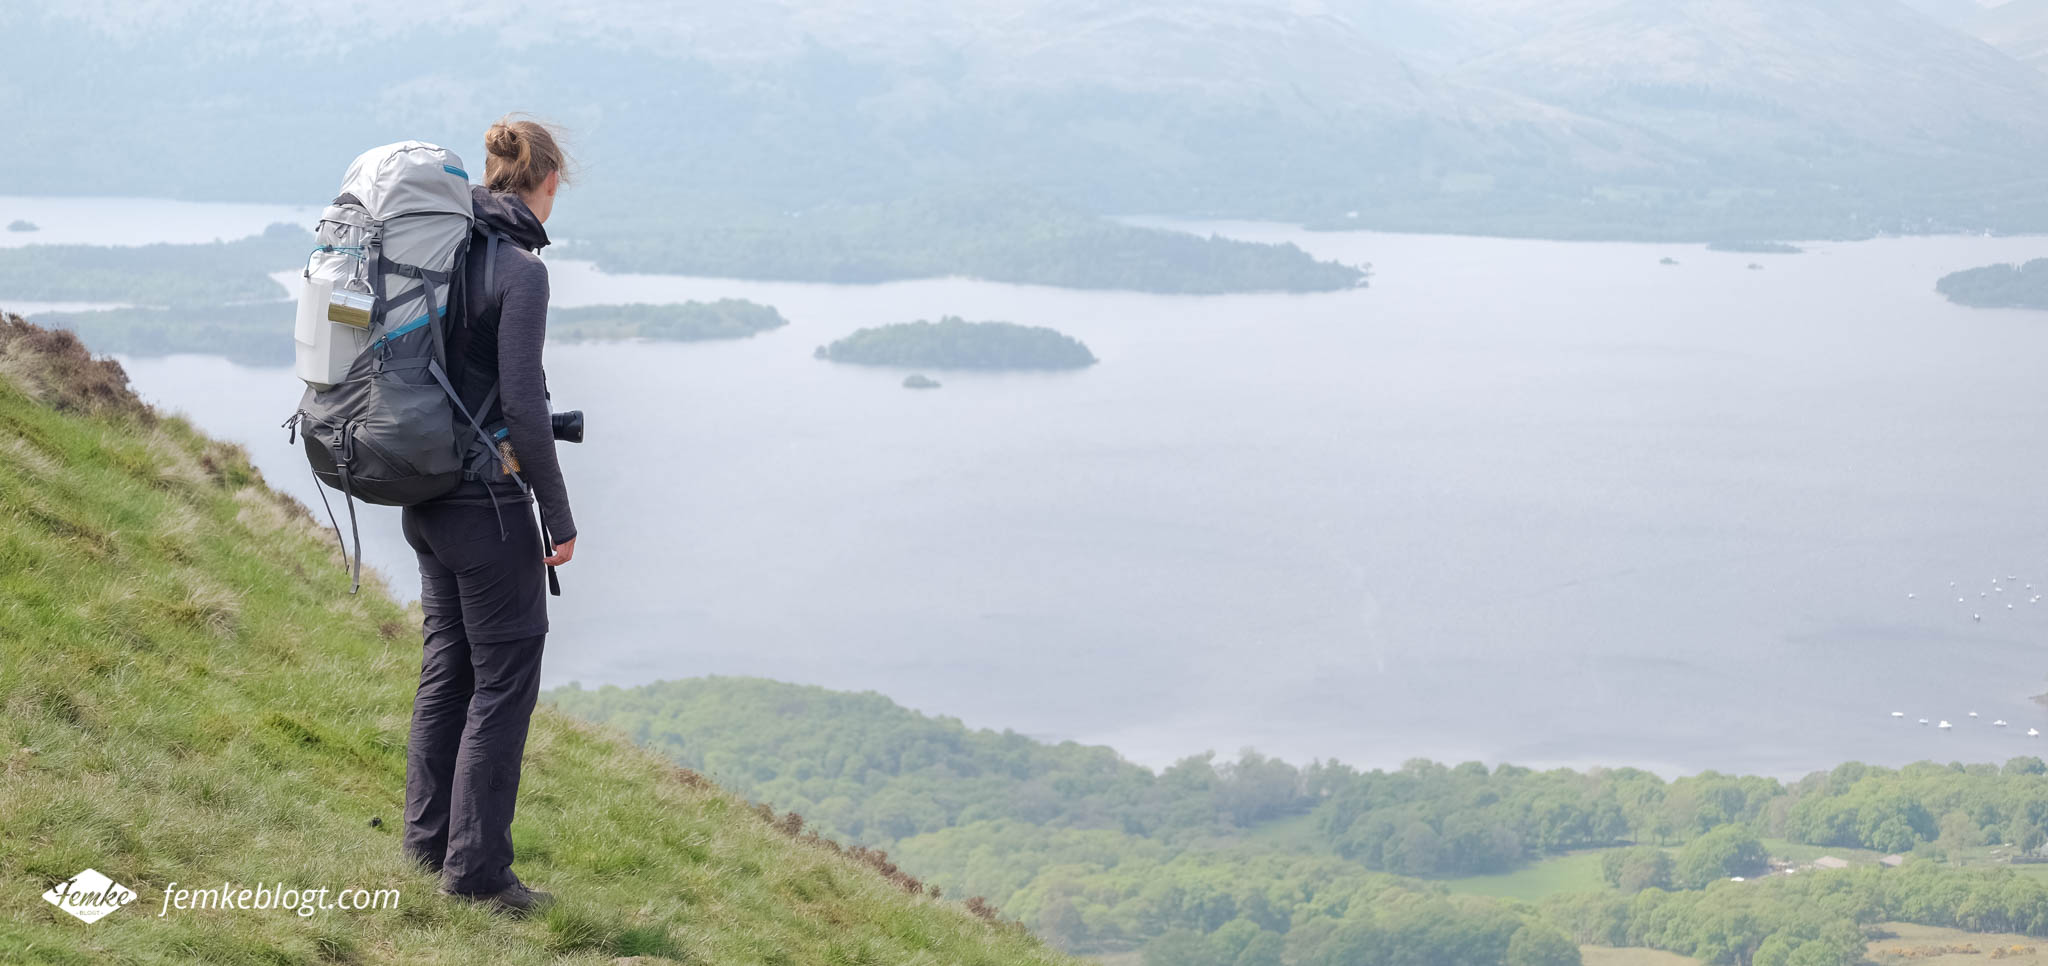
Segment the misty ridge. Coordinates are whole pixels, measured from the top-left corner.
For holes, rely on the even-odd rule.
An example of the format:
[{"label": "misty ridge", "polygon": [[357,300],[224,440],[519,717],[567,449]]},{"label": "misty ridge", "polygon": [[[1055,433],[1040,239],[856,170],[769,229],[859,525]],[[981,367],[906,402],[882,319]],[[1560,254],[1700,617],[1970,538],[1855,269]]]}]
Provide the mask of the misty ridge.
[{"label": "misty ridge", "polygon": [[[2041,71],[2048,5],[2022,0],[1987,9],[1965,0],[1445,0],[806,3],[669,5],[649,2],[475,3],[443,8],[374,0],[339,11],[279,2],[240,2],[196,9],[90,2],[0,11],[12,81],[0,89],[15,145],[3,163],[9,191],[292,201],[321,195],[333,160],[401,129],[452,145],[510,103],[565,124],[578,140],[583,187],[559,234],[633,270],[851,281],[961,272],[1018,262],[1036,235],[1087,244],[1105,214],[1277,219],[1325,226],[1577,238],[1673,239],[1860,238],[1889,232],[2035,231],[2048,226],[2038,159],[2048,147],[2048,75]],[[1233,288],[1325,288],[1328,282],[1246,280]],[[82,62],[94,65],[90,84],[54,84]]]}]

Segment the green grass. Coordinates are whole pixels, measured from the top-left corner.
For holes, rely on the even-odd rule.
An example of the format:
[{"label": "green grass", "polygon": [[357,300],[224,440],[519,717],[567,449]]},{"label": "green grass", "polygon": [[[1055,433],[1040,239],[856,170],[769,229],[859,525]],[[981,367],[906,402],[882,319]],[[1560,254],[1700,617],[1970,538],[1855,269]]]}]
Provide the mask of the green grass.
[{"label": "green grass", "polygon": [[2008,966],[2048,966],[2048,945],[2039,939],[2015,934],[1983,933],[1905,923],[1884,923],[1879,926],[1883,934],[1868,945],[1866,955],[1868,961],[1883,966],[1912,963],[1928,966],[1971,966],[1994,959]]},{"label": "green grass", "polygon": [[1601,862],[1606,850],[1588,850],[1548,857],[1508,873],[1472,876],[1442,880],[1443,884],[1455,893],[1537,902],[1554,895],[1605,890],[1609,888],[1603,876]]},{"label": "green grass", "polygon": [[1660,950],[1636,947],[1606,947],[1589,945],[1580,947],[1583,966],[1701,966],[1696,958]]},{"label": "green grass", "polygon": [[[0,839],[0,963],[445,964],[603,963],[634,954],[699,964],[1071,964],[1014,927],[989,923],[950,901],[912,893],[835,848],[766,821],[744,802],[609,733],[544,709],[535,716],[515,832],[522,877],[562,897],[547,917],[515,922],[436,893],[434,878],[401,859],[403,752],[419,656],[417,623],[373,583],[351,598],[333,543],[296,503],[268,489],[240,451],[125,403],[51,389],[48,373],[65,371],[0,322]],[[397,910],[353,912],[157,911],[172,882],[402,889]],[[87,926],[42,901],[40,892],[90,866],[139,893],[135,903]]]}]

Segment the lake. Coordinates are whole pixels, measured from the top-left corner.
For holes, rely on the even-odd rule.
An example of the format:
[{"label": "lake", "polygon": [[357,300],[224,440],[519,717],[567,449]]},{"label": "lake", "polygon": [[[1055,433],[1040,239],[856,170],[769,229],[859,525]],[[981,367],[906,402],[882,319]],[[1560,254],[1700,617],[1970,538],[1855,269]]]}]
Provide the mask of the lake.
[{"label": "lake", "polygon": [[[547,683],[622,684],[705,674],[748,674],[886,694],[906,705],[983,726],[1109,745],[1148,765],[1215,748],[1393,766],[1410,757],[1796,774],[1846,761],[2000,761],[2048,747],[2021,734],[2048,717],[2029,697],[2048,686],[2048,550],[2048,313],[1959,309],[1932,292],[1947,271],[2048,254],[2048,239],[1951,237],[1816,244],[1798,256],[1713,254],[1699,246],[1580,243],[1303,231],[1282,225],[1186,225],[1376,266],[1371,289],[1336,294],[1193,297],[1057,290],[952,279],[857,287],[605,274],[568,259],[551,262],[556,305],[740,297],[776,305],[793,324],[755,339],[717,344],[555,344],[547,357],[556,405],[588,412],[589,442],[564,453],[582,539],[553,611]],[[847,368],[811,359],[812,348],[861,326],[945,315],[1050,325],[1086,341],[1102,363],[1059,375],[942,373],[938,392],[902,390],[903,371]],[[178,357],[124,360],[144,395],[249,448],[268,478],[320,511],[305,463],[279,427],[299,395],[289,371]],[[365,513],[368,559],[407,594],[416,587],[393,512]],[[65,199],[41,199],[43,221],[66,221]]]}]

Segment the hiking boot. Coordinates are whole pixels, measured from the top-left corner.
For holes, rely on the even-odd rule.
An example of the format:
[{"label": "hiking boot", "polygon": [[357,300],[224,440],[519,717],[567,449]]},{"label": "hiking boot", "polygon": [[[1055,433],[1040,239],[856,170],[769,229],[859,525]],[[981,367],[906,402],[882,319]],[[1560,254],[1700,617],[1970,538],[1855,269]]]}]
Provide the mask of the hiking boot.
[{"label": "hiking boot", "polygon": [[515,880],[513,884],[498,892],[477,894],[453,893],[449,894],[488,906],[494,911],[501,912],[516,918],[521,918],[543,910],[555,900],[552,894],[528,888],[525,884]]}]

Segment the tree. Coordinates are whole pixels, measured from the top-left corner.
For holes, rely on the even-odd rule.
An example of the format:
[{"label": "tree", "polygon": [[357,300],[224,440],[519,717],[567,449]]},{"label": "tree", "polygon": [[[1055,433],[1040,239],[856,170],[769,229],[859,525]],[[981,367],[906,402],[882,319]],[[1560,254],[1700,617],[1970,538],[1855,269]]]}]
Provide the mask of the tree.
[{"label": "tree", "polygon": [[1959,810],[1946,813],[1940,821],[1940,833],[1935,845],[1952,864],[1959,866],[1963,860],[1965,851],[1982,844],[1982,830],[1970,816]]},{"label": "tree", "polygon": [[1245,827],[1291,814],[1306,804],[1302,794],[1302,780],[1298,769],[1277,758],[1267,758],[1248,748],[1242,752],[1238,761],[1217,767],[1214,794],[1218,809],[1228,815],[1235,826]]},{"label": "tree", "polygon": [[1282,935],[1271,931],[1261,931],[1248,942],[1233,962],[1232,966],[1282,966],[1285,945]]},{"label": "tree", "polygon": [[1675,883],[1685,888],[1703,888],[1712,882],[1725,878],[1755,876],[1768,868],[1768,855],[1757,836],[1745,826],[1727,825],[1697,837],[1683,848],[1676,862],[1673,877]]},{"label": "tree", "polygon": [[1633,894],[1647,888],[1667,889],[1671,887],[1674,867],[1672,856],[1664,849],[1652,846],[1640,846],[1632,848],[1608,851],[1602,858],[1603,874],[1609,884],[1626,893]]},{"label": "tree", "polygon": [[1036,934],[1050,945],[1060,949],[1071,951],[1081,946],[1088,939],[1086,922],[1066,896],[1055,896],[1046,903],[1037,918]]},{"label": "tree", "polygon": [[1502,966],[1582,966],[1580,950],[1564,935],[1553,927],[1532,922],[1523,925],[1514,933],[1508,944]]},{"label": "tree", "polygon": [[1172,929],[1145,945],[1143,956],[1144,966],[1231,966],[1218,962],[1204,936],[1197,932],[1187,929]]},{"label": "tree", "polygon": [[1760,944],[1752,955],[1750,966],[1788,966],[1794,943],[1784,933],[1773,933]]},{"label": "tree", "polygon": [[1439,872],[1441,837],[1426,823],[1418,819],[1404,826],[1386,843],[1384,858],[1386,869],[1408,875],[1425,876]]}]

